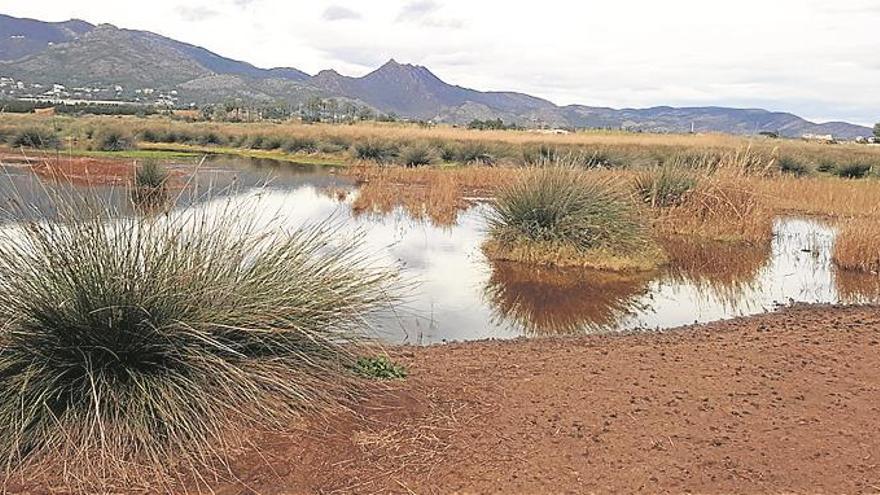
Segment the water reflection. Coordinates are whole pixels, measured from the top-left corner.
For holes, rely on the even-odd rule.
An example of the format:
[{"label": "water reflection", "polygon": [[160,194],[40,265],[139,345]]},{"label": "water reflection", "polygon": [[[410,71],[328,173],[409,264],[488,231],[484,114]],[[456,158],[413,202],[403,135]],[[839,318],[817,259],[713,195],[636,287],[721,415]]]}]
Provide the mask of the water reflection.
[{"label": "water reflection", "polygon": [[[221,212],[230,194],[248,198],[259,194],[260,202],[241,202],[250,205],[247,214],[255,219],[281,218],[286,227],[333,218],[340,226],[340,236],[356,230],[364,233],[363,248],[382,262],[402,265],[405,278],[419,284],[393,318],[375,322],[380,337],[390,343],[426,344],[449,341],[662,329],[762,312],[792,302],[880,302],[880,277],[835,272],[830,258],[835,232],[823,223],[802,219],[779,219],[774,226],[775,236],[770,246],[755,248],[690,243],[683,238],[663,241],[671,260],[666,268],[650,275],[623,277],[595,272],[542,269],[513,264],[489,263],[479,249],[485,237],[484,206],[478,205],[459,213],[454,224],[441,226],[400,206],[369,215],[357,215],[352,211],[359,194],[350,180],[313,167],[235,159],[217,159],[196,167],[189,165],[172,166],[187,185],[186,194],[174,194],[172,206],[195,203],[199,207]],[[0,193],[6,201],[15,195],[38,203],[46,186],[22,168],[7,167],[5,179],[0,179]],[[122,214],[137,214],[128,189],[103,185],[85,190],[71,184],[53,185],[94,195],[118,205]]]},{"label": "water reflection", "polygon": [[568,335],[597,331],[617,325],[623,317],[639,309],[637,297],[647,291],[650,276],[644,274],[622,275],[592,270],[533,267],[507,262],[492,262],[492,274],[485,292],[487,300],[495,310],[498,320],[512,322],[522,328],[525,334],[537,336]]},{"label": "water reflection", "polygon": [[660,243],[669,258],[668,264],[662,276],[666,285],[690,285],[705,298],[715,296],[730,310],[735,310],[739,301],[743,300],[745,295],[755,290],[755,284],[759,283],[758,275],[771,259],[771,245],[759,246],[717,242],[700,242],[677,236],[661,239]]}]

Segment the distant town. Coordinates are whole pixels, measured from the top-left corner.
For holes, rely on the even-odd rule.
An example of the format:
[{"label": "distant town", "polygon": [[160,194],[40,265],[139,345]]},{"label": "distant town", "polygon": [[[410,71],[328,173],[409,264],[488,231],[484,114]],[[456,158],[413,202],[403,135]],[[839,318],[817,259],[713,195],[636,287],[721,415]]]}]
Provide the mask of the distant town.
[{"label": "distant town", "polygon": [[43,102],[54,104],[76,105],[81,104],[116,105],[145,105],[163,108],[174,108],[179,106],[178,91],[173,89],[139,88],[127,88],[121,85],[86,87],[68,87],[62,84],[46,85],[19,80],[5,76],[0,76],[0,98],[11,99],[22,101]]}]

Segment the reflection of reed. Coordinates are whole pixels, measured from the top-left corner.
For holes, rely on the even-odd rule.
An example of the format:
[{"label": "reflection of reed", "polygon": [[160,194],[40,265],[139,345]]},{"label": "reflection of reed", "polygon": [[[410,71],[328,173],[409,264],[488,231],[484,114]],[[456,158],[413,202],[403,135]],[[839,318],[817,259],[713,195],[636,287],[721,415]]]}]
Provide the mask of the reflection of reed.
[{"label": "reflection of reed", "polygon": [[361,186],[357,197],[351,206],[355,214],[386,214],[401,206],[411,217],[417,220],[429,219],[436,226],[450,226],[456,223],[459,212],[467,206],[453,178],[449,176],[440,176],[430,183],[424,184],[398,184],[380,175]]},{"label": "reflection of reed", "polygon": [[486,298],[494,308],[497,317],[523,326],[527,335],[538,336],[569,335],[610,329],[624,316],[637,308],[636,297],[646,292],[650,276],[645,274],[624,275],[583,269],[565,269],[542,267],[506,262],[493,262],[492,267],[493,272],[485,291]]},{"label": "reflection of reed", "polygon": [[690,284],[703,294],[710,293],[731,309],[735,309],[750,289],[754,289],[760,272],[770,260],[772,248],[769,244],[759,245],[747,245],[740,243],[710,242],[701,242],[677,236],[662,238],[659,242],[668,255],[669,263],[663,275],[669,281],[676,284]]},{"label": "reflection of reed", "polygon": [[838,269],[835,273],[835,282],[840,302],[847,304],[855,304],[876,303],[880,302],[880,276],[878,274]]}]

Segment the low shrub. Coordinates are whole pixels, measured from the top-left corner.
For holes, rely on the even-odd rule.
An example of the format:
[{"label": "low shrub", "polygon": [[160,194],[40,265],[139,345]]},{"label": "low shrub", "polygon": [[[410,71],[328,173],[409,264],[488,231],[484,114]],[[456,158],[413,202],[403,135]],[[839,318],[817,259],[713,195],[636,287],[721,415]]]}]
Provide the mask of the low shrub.
[{"label": "low shrub", "polygon": [[314,139],[302,137],[294,137],[286,140],[282,147],[285,152],[292,153],[304,152],[307,153],[313,153],[318,150],[318,144]]},{"label": "low shrub", "polygon": [[[9,470],[57,474],[69,483],[88,483],[84,491],[123,492],[149,479],[174,479],[180,469],[203,478],[224,462],[229,442],[244,437],[251,427],[271,428],[288,424],[303,411],[323,408],[348,398],[358,382],[353,371],[368,316],[388,306],[397,279],[395,272],[373,264],[358,251],[359,236],[340,236],[328,225],[290,230],[279,224],[259,225],[238,212],[252,209],[232,199],[215,209],[196,208],[172,211],[159,217],[127,215],[95,199],[66,196],[41,213],[47,221],[23,223],[0,233],[0,407],[0,456]],[[34,214],[30,203],[17,214]]]},{"label": "low shrub", "polygon": [[200,133],[197,137],[197,143],[200,145],[220,145],[224,144],[225,140],[222,135],[212,131]]},{"label": "low shrub", "polygon": [[793,175],[799,177],[804,176],[809,174],[809,167],[800,161],[792,157],[784,156],[778,160],[778,165],[780,173]]},{"label": "low shrub", "polygon": [[368,139],[355,143],[353,149],[355,158],[366,161],[373,161],[379,163],[387,163],[391,161],[397,156],[398,152],[396,145],[383,141],[372,139]]},{"label": "low shrub", "polygon": [[110,152],[130,150],[134,148],[134,137],[129,133],[113,128],[100,131],[94,138],[94,146],[97,150]]},{"label": "low shrub", "polygon": [[156,143],[162,141],[162,133],[159,132],[152,129],[144,129],[138,133],[137,138],[142,141],[149,143]]},{"label": "low shrub", "polygon": [[255,135],[248,137],[242,145],[244,148],[253,149],[262,149],[264,140],[264,136],[260,135]]},{"label": "low shrub", "polygon": [[458,152],[456,147],[450,143],[444,142],[439,147],[440,155],[440,159],[444,162],[448,163],[456,161],[458,157]]},{"label": "low shrub", "polygon": [[833,173],[836,169],[836,165],[833,161],[825,160],[821,160],[816,168],[817,171],[823,173]]},{"label": "low shrub", "polygon": [[42,149],[47,149],[56,148],[61,144],[57,133],[50,130],[38,127],[29,127],[18,131],[13,134],[9,140],[9,145],[13,147],[20,147]]},{"label": "low shrub", "polygon": [[862,163],[851,163],[838,166],[834,172],[838,177],[850,179],[858,179],[866,177],[871,171],[872,167],[870,164]]},{"label": "low shrub", "polygon": [[519,180],[500,190],[488,216],[490,240],[484,247],[489,258],[557,265],[577,265],[603,269],[647,269],[655,267],[658,260],[647,230],[632,203],[609,184],[592,180],[582,171],[568,167],[544,167],[527,170]]},{"label": "low shrub", "polygon": [[259,147],[260,149],[270,151],[279,149],[283,146],[284,142],[280,137],[274,136],[264,137]]}]

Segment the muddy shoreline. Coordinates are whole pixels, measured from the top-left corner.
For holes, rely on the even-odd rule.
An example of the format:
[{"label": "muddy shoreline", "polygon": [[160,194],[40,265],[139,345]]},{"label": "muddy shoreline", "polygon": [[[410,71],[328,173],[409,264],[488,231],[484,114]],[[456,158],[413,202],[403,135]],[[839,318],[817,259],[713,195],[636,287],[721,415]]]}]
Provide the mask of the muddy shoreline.
[{"label": "muddy shoreline", "polygon": [[[370,493],[768,493],[878,493],[880,482],[880,306],[797,306],[771,313],[656,333],[475,342],[421,347],[393,347],[387,351],[410,369],[407,380],[382,385],[349,410],[311,419],[277,432],[248,435],[248,447],[235,457],[230,467],[234,480],[187,488],[179,493],[255,494]],[[9,493],[65,493],[63,486],[22,481],[13,481]]]},{"label": "muddy shoreline", "polygon": [[411,377],[330,420],[300,425],[287,434],[267,434],[258,441],[259,449],[241,456],[232,469],[241,481],[213,487],[218,493],[618,493],[622,492],[765,493],[877,493],[880,488],[880,307],[798,306],[762,315],[684,328],[659,334],[473,342],[418,348],[391,348],[391,354],[408,365]]}]

